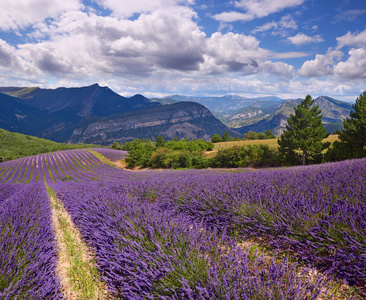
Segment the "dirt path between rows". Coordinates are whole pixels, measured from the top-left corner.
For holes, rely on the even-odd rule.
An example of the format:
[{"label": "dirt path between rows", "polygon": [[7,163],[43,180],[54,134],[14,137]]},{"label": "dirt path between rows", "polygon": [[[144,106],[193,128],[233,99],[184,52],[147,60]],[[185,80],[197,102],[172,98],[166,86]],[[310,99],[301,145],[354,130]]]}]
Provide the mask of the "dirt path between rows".
[{"label": "dirt path between rows", "polygon": [[57,263],[57,271],[58,275],[61,280],[61,288],[63,295],[66,300],[99,300],[113,299],[108,293],[106,284],[101,281],[98,271],[95,265],[94,255],[82,240],[79,232],[73,223],[70,216],[62,204],[53,193],[49,193],[50,197],[52,212],[52,220],[58,246],[59,247]]}]

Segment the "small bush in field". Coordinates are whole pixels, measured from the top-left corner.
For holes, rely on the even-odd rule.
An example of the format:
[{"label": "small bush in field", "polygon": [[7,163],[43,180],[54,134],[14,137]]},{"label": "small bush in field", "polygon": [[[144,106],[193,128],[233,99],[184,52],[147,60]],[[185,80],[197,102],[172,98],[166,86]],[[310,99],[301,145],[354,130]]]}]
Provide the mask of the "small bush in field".
[{"label": "small bush in field", "polygon": [[212,165],[215,167],[236,167],[259,166],[270,166],[279,165],[279,160],[278,151],[270,149],[267,145],[248,145],[246,146],[236,146],[219,151],[217,155],[213,158]]}]

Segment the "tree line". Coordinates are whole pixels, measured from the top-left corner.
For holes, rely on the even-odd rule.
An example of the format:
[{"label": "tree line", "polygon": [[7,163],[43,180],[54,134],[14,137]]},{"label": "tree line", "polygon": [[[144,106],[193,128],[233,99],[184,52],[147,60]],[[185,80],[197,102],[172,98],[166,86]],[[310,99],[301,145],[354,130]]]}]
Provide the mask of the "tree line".
[{"label": "tree line", "polygon": [[227,131],[221,136],[218,134],[214,134],[211,139],[212,143],[228,142],[232,141],[249,140],[250,140],[273,139],[277,137],[271,133],[273,132],[269,129],[265,132],[267,133],[249,131],[248,133],[244,133],[244,135],[242,139],[238,137],[234,138],[230,137]]}]

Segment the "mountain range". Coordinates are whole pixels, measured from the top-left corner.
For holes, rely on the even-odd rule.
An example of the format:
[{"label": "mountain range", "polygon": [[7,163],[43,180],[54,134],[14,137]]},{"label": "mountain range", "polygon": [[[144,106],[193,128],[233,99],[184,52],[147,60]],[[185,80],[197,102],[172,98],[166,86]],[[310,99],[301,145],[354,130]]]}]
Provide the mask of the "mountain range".
[{"label": "mountain range", "polygon": [[[238,137],[249,131],[264,132],[271,128],[272,133],[279,136],[285,128],[289,116],[295,112],[293,108],[300,103],[302,99],[281,99],[277,97],[248,98],[235,95],[230,95],[219,97],[194,97],[175,95],[163,98],[157,98],[149,99],[139,94],[128,98],[115,93],[111,89],[94,84],[90,86],[77,88],[70,88],[44,89],[32,87],[0,87],[0,128],[25,134],[48,139],[59,142],[84,143],[92,143],[108,145],[114,142],[123,142],[139,138],[150,138],[154,140],[158,135],[162,135],[165,139],[182,138],[196,139],[201,138],[208,140],[216,133],[222,135],[226,130],[231,137]],[[348,117],[352,107],[351,103],[344,102],[325,96],[321,96],[315,99],[315,104],[319,106],[322,110],[324,126],[332,133],[342,128],[344,118]]]},{"label": "mountain range", "polygon": [[[273,96],[267,97],[248,98],[235,95],[230,95],[219,97],[193,97],[177,95],[174,95],[159,99],[155,98],[150,100],[163,104],[168,103],[174,103],[178,101],[193,101],[204,105],[219,119],[227,126],[243,134],[249,131],[260,132],[264,132],[271,128],[272,133],[278,136],[283,132],[287,123],[287,118],[294,113],[294,107],[298,105],[302,99],[282,99]],[[342,128],[344,118],[348,117],[352,107],[350,103],[341,101],[325,96],[321,96],[315,99],[314,104],[319,106],[322,110],[322,121],[327,130],[332,133]]]},{"label": "mountain range", "polygon": [[241,134],[229,128],[211,114],[205,106],[191,101],[175,103],[166,105],[152,101],[142,95],[138,95],[128,98],[119,95],[108,88],[95,84],[87,87],[47,89],[23,87],[6,87],[0,88],[0,128],[25,134],[48,139],[59,142],[110,144],[114,142],[123,142],[139,138],[155,138],[160,135],[167,139],[178,138],[186,138],[195,139],[202,138],[208,140],[214,133],[222,135],[226,130],[233,138]]}]

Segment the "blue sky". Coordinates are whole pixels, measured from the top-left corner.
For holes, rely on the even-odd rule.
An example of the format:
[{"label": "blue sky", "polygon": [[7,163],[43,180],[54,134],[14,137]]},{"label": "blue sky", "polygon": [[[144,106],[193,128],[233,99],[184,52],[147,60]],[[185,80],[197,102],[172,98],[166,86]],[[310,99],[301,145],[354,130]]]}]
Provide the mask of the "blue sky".
[{"label": "blue sky", "polygon": [[326,95],[345,101],[354,101],[358,95],[366,89],[366,0],[240,0],[228,1],[206,0],[0,0],[0,86],[36,86],[47,88],[84,86],[98,83],[126,96],[139,93],[148,97],[178,94],[197,96],[236,94],[248,97],[270,95],[286,98]]}]

